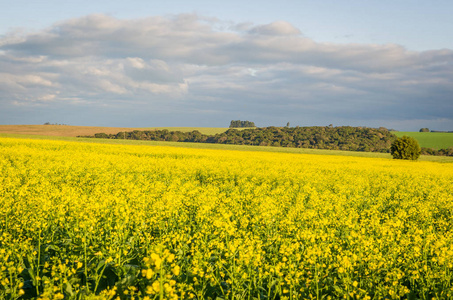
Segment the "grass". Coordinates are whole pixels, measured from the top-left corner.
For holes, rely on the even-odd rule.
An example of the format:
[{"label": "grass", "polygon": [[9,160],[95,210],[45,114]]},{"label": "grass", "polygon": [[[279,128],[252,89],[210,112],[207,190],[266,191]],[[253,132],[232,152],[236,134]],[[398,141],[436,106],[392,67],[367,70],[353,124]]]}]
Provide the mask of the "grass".
[{"label": "grass", "polygon": [[395,136],[401,137],[405,135],[415,138],[419,143],[421,147],[431,148],[438,149],[445,149],[453,146],[453,133],[449,133],[427,132],[394,132]]},{"label": "grass", "polygon": [[[81,138],[62,136],[29,135],[0,133],[0,138],[8,138],[41,139],[46,139],[67,141],[106,144],[157,146],[168,146],[185,148],[204,149],[232,150],[243,151],[271,152],[322,155],[351,156],[357,157],[380,158],[386,158],[391,159],[391,155],[387,153],[364,152],[332,150],[316,149],[294,148],[278,147],[256,146],[221,144],[197,143],[170,142],[158,141],[125,140],[119,139],[105,139]],[[444,162],[453,163],[453,157],[435,156],[427,156],[423,155],[418,159],[421,161]]]}]

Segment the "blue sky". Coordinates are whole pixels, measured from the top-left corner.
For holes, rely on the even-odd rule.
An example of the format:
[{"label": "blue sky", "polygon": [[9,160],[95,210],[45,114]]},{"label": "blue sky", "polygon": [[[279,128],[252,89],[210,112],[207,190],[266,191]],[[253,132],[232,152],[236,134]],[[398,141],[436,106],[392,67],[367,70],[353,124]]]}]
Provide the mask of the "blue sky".
[{"label": "blue sky", "polygon": [[284,126],[288,121],[293,126],[329,125],[380,126],[402,130],[417,130],[422,127],[440,130],[453,130],[453,22],[451,17],[453,2],[447,1],[228,1],[50,1],[0,1],[2,9],[0,13],[0,124],[41,124],[45,122],[81,125],[146,127],[169,126],[195,126],[226,127],[233,118],[253,121],[259,126]]},{"label": "blue sky", "polygon": [[73,1],[49,0],[45,1],[15,0],[1,0],[0,4],[4,8],[0,21],[0,34],[19,28],[30,30],[41,29],[63,20],[93,14],[105,14],[118,18],[141,18],[158,15],[163,16],[184,13],[195,13],[200,15],[238,23],[245,22],[264,24],[280,20],[287,21],[302,31],[304,35],[319,42],[366,43],[397,43],[411,50],[426,50],[448,48],[453,49],[453,41],[450,37],[453,27],[453,3],[449,0],[422,1],[418,0],[392,0],[374,1],[352,0],[333,0],[326,1],[302,0],[259,1],[255,0],[205,1],[169,0],[165,1],[121,0]]}]

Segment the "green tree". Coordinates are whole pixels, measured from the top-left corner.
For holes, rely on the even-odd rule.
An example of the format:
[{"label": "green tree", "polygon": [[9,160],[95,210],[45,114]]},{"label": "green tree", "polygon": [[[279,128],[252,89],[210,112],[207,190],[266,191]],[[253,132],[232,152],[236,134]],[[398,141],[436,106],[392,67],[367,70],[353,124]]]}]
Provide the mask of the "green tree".
[{"label": "green tree", "polygon": [[416,160],[419,158],[421,151],[419,144],[413,137],[404,136],[396,139],[391,146],[391,153],[394,159]]},{"label": "green tree", "polygon": [[421,132],[430,132],[429,129],[430,128],[422,128],[418,131]]},{"label": "green tree", "polygon": [[230,123],[229,129],[230,128],[238,128],[251,127],[255,127],[255,126],[254,122],[247,121],[233,120]]}]

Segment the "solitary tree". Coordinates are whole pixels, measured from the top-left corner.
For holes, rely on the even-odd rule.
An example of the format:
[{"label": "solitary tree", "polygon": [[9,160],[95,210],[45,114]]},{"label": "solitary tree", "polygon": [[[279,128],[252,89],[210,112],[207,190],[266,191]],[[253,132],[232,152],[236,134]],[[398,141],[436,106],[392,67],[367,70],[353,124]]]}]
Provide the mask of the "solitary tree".
[{"label": "solitary tree", "polygon": [[419,144],[413,137],[404,136],[396,139],[391,146],[391,153],[394,159],[416,160],[419,158],[421,151]]},{"label": "solitary tree", "polygon": [[418,131],[421,132],[429,132],[429,128],[422,128]]}]

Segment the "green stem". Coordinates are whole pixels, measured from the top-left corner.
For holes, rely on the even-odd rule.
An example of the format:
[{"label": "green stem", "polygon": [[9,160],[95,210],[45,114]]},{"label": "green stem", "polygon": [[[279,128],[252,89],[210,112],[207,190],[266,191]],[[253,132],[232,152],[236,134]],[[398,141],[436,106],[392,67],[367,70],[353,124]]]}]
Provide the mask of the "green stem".
[{"label": "green stem", "polygon": [[320,299],[319,294],[319,281],[317,264],[315,261],[315,266],[316,282],[316,289],[317,299]]},{"label": "green stem", "polygon": [[40,266],[41,248],[41,234],[42,230],[40,227],[39,231],[38,244],[38,260],[36,274],[36,288],[37,298],[39,295],[39,290],[40,272]]},{"label": "green stem", "polygon": [[84,239],[84,271],[86,283],[86,288],[88,293],[89,288],[88,283],[88,279],[87,262],[87,257],[86,240],[86,236]]},{"label": "green stem", "polygon": [[96,293],[100,280],[102,277],[104,271],[107,265],[107,263],[105,263],[102,269],[102,270],[99,275],[96,279],[96,282],[94,290],[95,294]]}]

